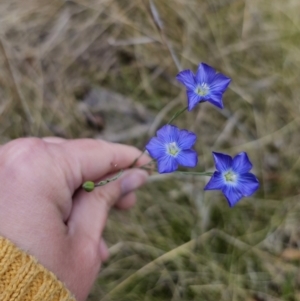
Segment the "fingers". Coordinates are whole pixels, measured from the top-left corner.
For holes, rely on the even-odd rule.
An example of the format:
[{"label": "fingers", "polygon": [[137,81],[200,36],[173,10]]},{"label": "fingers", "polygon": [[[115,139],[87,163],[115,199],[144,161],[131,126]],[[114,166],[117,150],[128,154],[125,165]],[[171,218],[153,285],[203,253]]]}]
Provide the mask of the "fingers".
[{"label": "fingers", "polygon": [[[88,236],[95,240],[100,240],[100,238],[106,223],[108,213],[111,207],[117,204],[118,200],[123,199],[117,205],[124,208],[130,207],[134,202],[134,197],[129,193],[140,187],[147,179],[148,175],[145,171],[138,169],[127,170],[118,180],[101,187],[97,187],[91,194],[81,190],[80,189],[74,197],[73,206],[68,223],[70,234]],[[121,198],[128,194],[128,197]]]},{"label": "fingers", "polygon": [[68,140],[58,137],[45,137],[43,138],[42,139],[42,140],[48,143],[54,143],[59,144],[67,141]]},{"label": "fingers", "polygon": [[100,256],[101,262],[106,262],[104,261],[108,260],[109,256],[109,251],[107,246],[106,243],[103,238],[101,238],[99,248],[100,246]]},{"label": "fingers", "polygon": [[136,196],[134,192],[130,192],[132,193],[129,193],[124,196],[115,203],[115,207],[122,210],[126,210],[129,209],[135,205],[136,201]]},{"label": "fingers", "polygon": [[[141,151],[134,147],[120,144],[112,143],[100,140],[86,139],[82,139],[78,140],[73,140],[60,144],[60,146],[63,152],[62,163],[69,172],[65,174],[69,178],[68,184],[74,187],[69,187],[75,190],[84,182],[88,180],[95,181],[104,176],[110,173],[116,172],[122,169],[128,168],[132,164],[134,160],[140,156]],[[138,161],[136,165],[141,165],[149,162],[149,156],[142,156]]]}]

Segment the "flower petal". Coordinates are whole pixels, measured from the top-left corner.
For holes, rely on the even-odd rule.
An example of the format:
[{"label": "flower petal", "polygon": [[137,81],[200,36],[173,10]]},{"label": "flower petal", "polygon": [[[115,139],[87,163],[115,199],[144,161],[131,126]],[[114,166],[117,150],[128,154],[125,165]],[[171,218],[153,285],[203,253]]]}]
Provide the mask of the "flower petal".
[{"label": "flower petal", "polygon": [[153,137],[148,143],[145,148],[149,153],[152,158],[157,159],[162,156],[165,156],[166,154],[166,148],[164,144],[163,144],[161,140],[156,137]]},{"label": "flower petal", "polygon": [[238,154],[233,158],[232,169],[238,173],[242,174],[245,173],[249,172],[252,168],[252,164],[250,161],[246,152],[242,152]]},{"label": "flower petal", "polygon": [[199,84],[205,83],[208,84],[210,87],[210,83],[213,81],[216,74],[216,70],[210,66],[204,63],[201,63],[198,67],[195,78],[198,85]]},{"label": "flower petal", "polygon": [[251,173],[245,173],[239,176],[238,182],[236,187],[239,189],[243,196],[251,196],[259,187],[259,182],[255,175]]},{"label": "flower petal", "polygon": [[164,126],[158,130],[156,134],[159,139],[165,144],[172,142],[176,142],[178,139],[180,130],[179,129],[179,128],[173,125],[170,125],[168,124]]},{"label": "flower petal", "polygon": [[158,172],[161,173],[170,173],[174,171],[178,168],[178,164],[174,157],[169,155],[167,155],[160,157],[157,161],[158,168]]},{"label": "flower petal", "polygon": [[220,153],[214,152],[213,151],[213,155],[215,163],[216,169],[221,172],[226,171],[230,169],[231,169],[232,165],[232,158],[228,155]]},{"label": "flower petal", "polygon": [[191,150],[184,150],[180,152],[177,157],[175,157],[176,160],[178,164],[187,167],[194,167],[197,165],[198,161],[198,156],[196,152],[197,151]]},{"label": "flower petal", "polygon": [[230,207],[233,207],[243,196],[242,194],[236,186],[226,185],[222,190],[222,191],[226,198]]},{"label": "flower petal", "polygon": [[179,148],[182,150],[190,149],[195,143],[197,138],[196,134],[187,130],[181,130],[179,135],[177,143]]},{"label": "flower petal", "polygon": [[204,188],[204,190],[222,190],[225,184],[224,181],[222,174],[220,172],[216,171],[211,178]]},{"label": "flower petal", "polygon": [[224,108],[222,100],[222,94],[220,93],[216,93],[214,94],[210,94],[208,98],[208,102],[209,102],[214,105],[222,109]]},{"label": "flower petal", "polygon": [[201,96],[200,96],[193,91],[189,90],[187,91],[188,105],[188,111],[191,111],[201,100]]},{"label": "flower petal", "polygon": [[231,79],[230,78],[226,76],[221,73],[217,73],[214,78],[213,81],[210,85],[210,89],[211,93],[221,93],[223,94],[229,85],[231,81]]},{"label": "flower petal", "polygon": [[196,85],[194,75],[192,71],[190,70],[186,70],[179,72],[176,77],[176,79],[184,85],[185,85],[188,90],[194,90]]}]

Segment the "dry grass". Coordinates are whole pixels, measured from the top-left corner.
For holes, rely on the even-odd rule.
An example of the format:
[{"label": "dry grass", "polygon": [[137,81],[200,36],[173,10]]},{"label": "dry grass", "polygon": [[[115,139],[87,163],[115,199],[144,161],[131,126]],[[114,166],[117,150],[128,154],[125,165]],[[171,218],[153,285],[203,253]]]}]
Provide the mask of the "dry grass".
[{"label": "dry grass", "polygon": [[[300,300],[300,281],[298,269],[300,248],[299,241],[300,211],[298,198],[300,169],[299,151],[300,59],[300,34],[299,1],[217,0],[164,0],[151,2],[140,0],[87,0],[61,1],[27,0],[1,0],[0,5],[0,143],[22,136],[39,136],[54,135],[68,138],[105,136],[110,125],[124,127],[117,118],[98,107],[87,103],[87,95],[96,89],[119,93],[119,97],[128,98],[128,113],[135,109],[131,101],[144,105],[143,114],[139,111],[136,123],[128,125],[130,134],[113,138],[142,147],[147,138],[147,131],[136,130],[142,126],[153,131],[186,102],[184,92],[174,79],[179,68],[195,68],[200,61],[205,61],[233,79],[231,87],[224,99],[226,110],[220,111],[206,104],[177,121],[180,125],[196,131],[198,135],[197,149],[200,155],[199,170],[212,168],[211,150],[223,151],[233,155],[242,150],[247,151],[262,183],[260,191],[253,197],[243,201],[233,209],[228,208],[222,195],[216,192],[203,193],[204,180],[199,178],[156,178],[139,192],[140,203],[128,214],[113,212],[105,236],[111,248],[112,257],[102,270],[90,300],[208,300],[237,301]],[[154,115],[163,109],[153,125]]]}]

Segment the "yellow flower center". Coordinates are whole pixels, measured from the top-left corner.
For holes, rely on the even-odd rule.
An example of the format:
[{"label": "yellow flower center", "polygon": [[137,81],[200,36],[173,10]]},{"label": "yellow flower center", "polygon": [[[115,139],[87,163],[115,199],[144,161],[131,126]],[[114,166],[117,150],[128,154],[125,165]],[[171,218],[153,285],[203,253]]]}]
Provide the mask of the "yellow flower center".
[{"label": "yellow flower center", "polygon": [[167,150],[168,154],[170,154],[172,156],[176,156],[179,152],[180,150],[177,145],[176,142],[172,142],[167,145]]},{"label": "yellow flower center", "polygon": [[195,90],[195,93],[199,95],[200,96],[206,96],[209,92],[209,87],[206,83],[202,83],[202,84],[197,86]]},{"label": "yellow flower center", "polygon": [[226,182],[236,182],[237,175],[233,172],[231,171],[229,171],[224,174],[224,175]]}]

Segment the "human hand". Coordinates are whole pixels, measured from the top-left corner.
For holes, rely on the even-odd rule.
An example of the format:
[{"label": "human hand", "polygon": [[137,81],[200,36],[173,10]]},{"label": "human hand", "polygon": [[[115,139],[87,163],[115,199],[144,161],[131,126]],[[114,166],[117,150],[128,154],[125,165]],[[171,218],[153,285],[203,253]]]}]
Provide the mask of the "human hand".
[{"label": "human hand", "polygon": [[[139,169],[128,170],[118,179],[89,193],[79,189],[82,183],[88,180],[96,181],[100,179],[110,177],[110,174],[129,167],[134,160],[140,155],[140,151],[134,147],[89,139],[71,140],[66,140],[58,138],[21,138],[0,146],[0,235],[9,239],[19,247],[35,257],[61,280],[79,301],[85,300],[98,273],[102,262],[108,258],[108,250],[102,236],[109,210],[113,206],[123,209],[130,208],[135,202],[135,195],[133,191],[139,187],[146,181],[147,173]],[[137,165],[148,163],[149,159],[145,156],[138,160]]]}]

